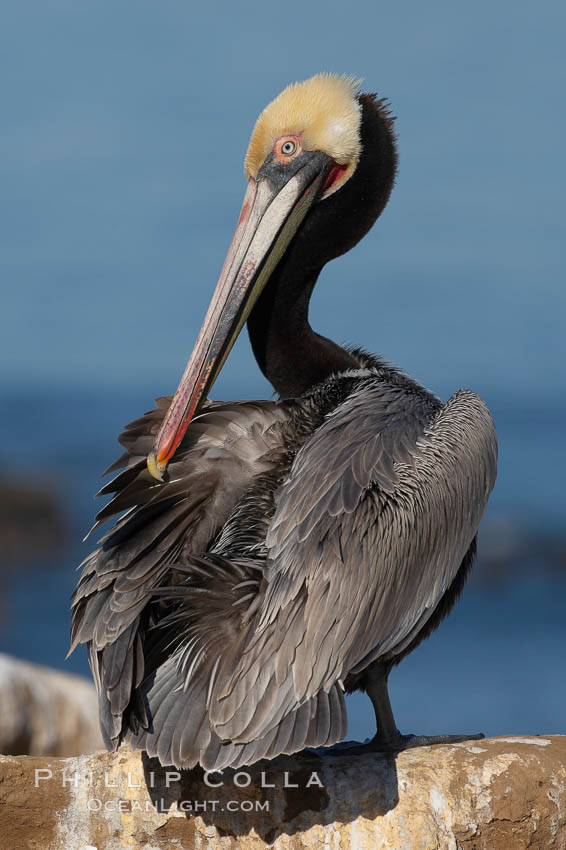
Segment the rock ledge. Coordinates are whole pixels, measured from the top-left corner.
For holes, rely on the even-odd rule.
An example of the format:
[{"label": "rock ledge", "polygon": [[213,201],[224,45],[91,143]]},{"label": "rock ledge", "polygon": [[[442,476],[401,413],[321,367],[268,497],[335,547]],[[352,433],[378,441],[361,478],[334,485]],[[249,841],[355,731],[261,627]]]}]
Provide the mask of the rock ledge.
[{"label": "rock ledge", "polygon": [[289,850],[296,848],[367,848],[372,850],[428,848],[438,850],[515,850],[566,847],[566,736],[509,736],[448,746],[419,748],[399,754],[396,758],[373,754],[352,755],[346,749],[330,751],[323,756],[307,752],[246,768],[207,776],[199,769],[181,773],[164,769],[143,754],[122,749],[117,753],[68,758],[0,757],[0,847],[17,850],[106,850],[180,848],[241,848]]}]

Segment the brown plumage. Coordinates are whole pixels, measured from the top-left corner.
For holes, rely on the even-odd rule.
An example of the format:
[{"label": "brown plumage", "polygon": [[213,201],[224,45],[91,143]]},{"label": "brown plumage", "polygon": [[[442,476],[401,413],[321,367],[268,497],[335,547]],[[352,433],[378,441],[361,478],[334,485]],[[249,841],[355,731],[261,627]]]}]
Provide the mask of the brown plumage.
[{"label": "brown plumage", "polygon": [[[386,689],[387,672],[432,631],[449,611],[462,588],[475,552],[475,534],[496,476],[496,436],[486,404],[470,390],[457,391],[445,405],[405,374],[360,350],[346,350],[313,332],[308,323],[308,301],[323,263],[352,246],[368,230],[388,199],[396,164],[390,117],[376,98],[356,94],[351,83],[339,77],[340,98],[350,85],[351,115],[359,114],[359,155],[350,159],[348,176],[327,152],[304,148],[300,128],[286,125],[280,132],[302,139],[287,167],[281,156],[281,137],[251,180],[283,188],[308,165],[342,182],[330,193],[321,179],[318,198],[303,215],[268,276],[253,272],[262,285],[249,312],[248,325],[256,359],[281,398],[276,402],[194,402],[189,416],[182,383],[173,406],[169,397],[158,399],[156,409],[130,425],[119,440],[127,451],[111,469],[119,473],[100,493],[114,496],[97,517],[97,525],[126,510],[85,563],[73,603],[72,646],[86,642],[100,700],[101,726],[109,748],[125,739],[168,764],[218,769],[342,740],[346,731],[345,689],[366,688],[375,706],[378,729],[375,745],[396,750],[425,739],[404,739],[394,727]],[[190,388],[203,388],[189,363]],[[215,358],[225,358],[225,348],[219,345]],[[235,315],[236,334],[243,321]]]}]

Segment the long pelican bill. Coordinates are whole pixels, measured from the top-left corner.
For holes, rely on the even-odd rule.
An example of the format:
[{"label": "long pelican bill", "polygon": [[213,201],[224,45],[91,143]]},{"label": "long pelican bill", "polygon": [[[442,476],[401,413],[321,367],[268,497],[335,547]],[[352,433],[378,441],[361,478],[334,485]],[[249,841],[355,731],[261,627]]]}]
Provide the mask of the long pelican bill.
[{"label": "long pelican bill", "polygon": [[148,470],[158,480],[162,480],[168,463],[182,440],[187,428],[210,390],[257,299],[307,213],[324,188],[326,179],[334,164],[331,158],[318,151],[305,153],[294,174],[288,177],[275,167],[259,170],[258,179],[250,177],[235,233],[205,318],[178,388],[147,460]]}]

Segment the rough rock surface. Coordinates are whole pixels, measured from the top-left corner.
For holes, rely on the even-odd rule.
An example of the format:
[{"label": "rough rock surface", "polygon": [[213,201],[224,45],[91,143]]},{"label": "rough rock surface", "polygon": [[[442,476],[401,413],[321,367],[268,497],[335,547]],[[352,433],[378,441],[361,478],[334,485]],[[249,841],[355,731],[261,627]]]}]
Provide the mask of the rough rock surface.
[{"label": "rough rock surface", "polygon": [[98,723],[97,699],[94,687],[87,679],[26,662],[0,653],[0,753],[46,756],[68,756],[89,753],[103,746]]},{"label": "rough rock surface", "polygon": [[206,777],[199,768],[182,774],[165,770],[144,755],[128,750],[65,760],[3,757],[0,761],[0,847],[15,850],[157,850],[161,848],[278,848],[405,850],[511,850],[566,847],[566,736],[510,736],[447,746],[413,749],[392,757],[335,750],[324,754],[306,753],[261,763],[252,768]]}]

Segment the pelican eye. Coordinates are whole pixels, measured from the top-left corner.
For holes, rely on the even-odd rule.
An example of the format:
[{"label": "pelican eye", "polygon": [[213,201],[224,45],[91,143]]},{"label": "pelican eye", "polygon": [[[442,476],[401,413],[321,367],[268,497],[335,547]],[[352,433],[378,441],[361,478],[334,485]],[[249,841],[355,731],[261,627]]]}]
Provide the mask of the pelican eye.
[{"label": "pelican eye", "polygon": [[285,155],[289,156],[295,153],[297,147],[294,141],[289,140],[284,142],[281,148],[281,152]]}]

